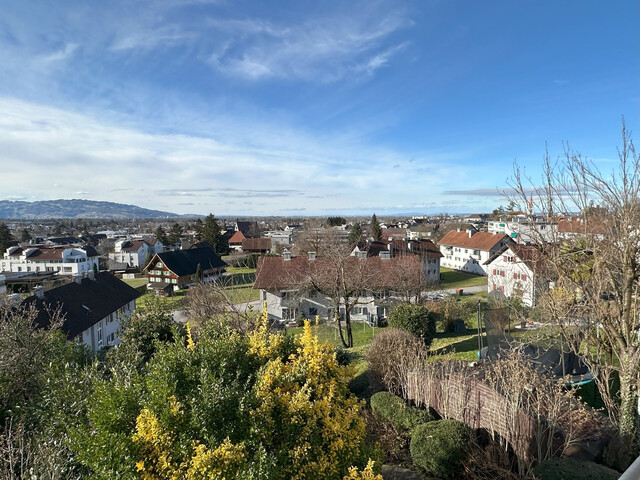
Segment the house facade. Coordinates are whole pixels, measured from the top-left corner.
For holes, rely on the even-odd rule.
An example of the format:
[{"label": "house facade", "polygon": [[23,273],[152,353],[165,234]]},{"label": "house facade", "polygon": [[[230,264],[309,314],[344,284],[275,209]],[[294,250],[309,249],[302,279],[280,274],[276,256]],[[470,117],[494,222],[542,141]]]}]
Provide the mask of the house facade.
[{"label": "house facade", "polygon": [[481,275],[487,275],[485,263],[490,257],[507,244],[513,243],[507,235],[484,232],[478,232],[471,230],[462,231],[460,230],[450,230],[439,242],[440,251],[443,256],[440,263],[441,266],[453,269]]},{"label": "house facade", "polygon": [[351,253],[354,256],[360,256],[364,255],[370,257],[385,255],[389,255],[393,257],[406,256],[416,256],[420,261],[423,270],[426,283],[433,284],[440,281],[440,261],[443,256],[436,245],[431,240],[425,239],[420,240],[402,240],[380,241],[373,241],[361,242],[356,245]]},{"label": "house facade", "polygon": [[122,264],[126,264],[131,267],[143,268],[150,259],[156,254],[164,252],[164,246],[160,241],[150,238],[142,239],[126,239],[115,242],[115,252],[108,255],[109,259]]},{"label": "house facade", "polygon": [[523,304],[530,307],[535,306],[537,297],[548,289],[548,282],[544,281],[541,257],[539,251],[534,247],[517,244],[511,244],[502,248],[491,257],[486,263],[488,282],[488,292],[500,291],[508,298],[520,298]]},{"label": "house facade", "polygon": [[[292,257],[287,252],[281,257],[261,257],[258,263],[254,288],[260,290],[260,299],[265,303],[270,320],[285,321],[294,320],[301,316],[310,319],[317,317],[326,320],[334,320],[336,306],[331,298],[308,286],[307,278],[318,271],[322,271],[330,260],[326,258],[318,258],[311,252],[308,257]],[[387,317],[389,309],[394,302],[399,300],[398,290],[403,288],[403,272],[421,271],[420,259],[416,256],[398,257],[383,255],[374,257],[354,256],[344,263],[346,268],[356,269],[364,265],[370,272],[370,288],[361,292],[356,305],[351,309],[350,316],[353,321],[360,321],[375,325]],[[340,303],[338,312],[343,319],[345,313],[345,305]],[[356,262],[365,262],[357,266]]]},{"label": "house facade", "polygon": [[97,271],[99,267],[99,261],[98,254],[94,247],[88,246],[43,246],[16,246],[8,248],[0,262],[0,271],[13,272],[55,272],[61,275],[81,275],[85,273]]},{"label": "house facade", "polygon": [[176,290],[192,285],[199,281],[206,283],[219,279],[224,272],[227,265],[210,246],[155,254],[144,270],[147,274],[149,282],[158,286],[162,284],[170,284]]},{"label": "house facade", "polygon": [[38,313],[35,324],[41,327],[47,327],[51,321],[51,313],[58,310],[64,319],[61,329],[66,334],[68,339],[84,345],[94,353],[102,348],[120,344],[118,333],[122,321],[132,315],[139,292],[106,271],[95,275],[89,273],[84,276],[79,276],[72,282],[45,292],[42,287],[35,287],[34,295],[23,300],[23,305],[36,307]]}]

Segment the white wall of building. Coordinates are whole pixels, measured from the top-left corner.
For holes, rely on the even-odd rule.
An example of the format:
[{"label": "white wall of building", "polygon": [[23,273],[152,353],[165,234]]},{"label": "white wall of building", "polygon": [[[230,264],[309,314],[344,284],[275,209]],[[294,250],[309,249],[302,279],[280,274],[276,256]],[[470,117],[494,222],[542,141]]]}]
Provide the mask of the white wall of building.
[{"label": "white wall of building", "polygon": [[521,297],[523,304],[532,307],[535,302],[534,278],[532,270],[510,250],[507,250],[487,266],[488,274],[488,292],[497,290],[502,291],[506,297],[510,298],[515,295]]}]

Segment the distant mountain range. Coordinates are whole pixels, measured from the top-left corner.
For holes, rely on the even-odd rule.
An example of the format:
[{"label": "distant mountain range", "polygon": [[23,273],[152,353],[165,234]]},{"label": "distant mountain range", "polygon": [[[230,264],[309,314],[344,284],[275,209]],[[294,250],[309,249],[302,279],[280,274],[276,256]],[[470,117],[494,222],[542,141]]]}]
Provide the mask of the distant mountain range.
[{"label": "distant mountain range", "polygon": [[59,218],[87,218],[116,219],[178,217],[182,215],[163,211],[147,209],[132,205],[111,202],[76,199],[66,200],[61,199],[57,200],[39,201],[32,202],[0,200],[0,218],[11,219],[36,219]]}]

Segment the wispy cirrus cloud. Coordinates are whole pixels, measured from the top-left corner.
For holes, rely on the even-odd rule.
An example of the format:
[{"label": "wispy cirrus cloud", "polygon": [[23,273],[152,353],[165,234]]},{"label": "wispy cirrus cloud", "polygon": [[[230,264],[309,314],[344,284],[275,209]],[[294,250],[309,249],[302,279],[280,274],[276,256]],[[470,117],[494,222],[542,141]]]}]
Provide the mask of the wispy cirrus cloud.
[{"label": "wispy cirrus cloud", "polygon": [[335,81],[349,75],[363,73],[370,74],[387,65],[394,56],[407,46],[408,42],[399,42],[390,38],[394,33],[412,26],[412,22],[406,13],[400,9],[390,12],[372,8],[349,14],[342,12],[322,18],[316,18],[290,25],[276,24],[259,19],[253,20],[210,20],[211,26],[227,35],[222,47],[213,53],[209,60],[218,70],[228,75],[251,80],[257,80],[270,78],[312,80],[327,82]]}]

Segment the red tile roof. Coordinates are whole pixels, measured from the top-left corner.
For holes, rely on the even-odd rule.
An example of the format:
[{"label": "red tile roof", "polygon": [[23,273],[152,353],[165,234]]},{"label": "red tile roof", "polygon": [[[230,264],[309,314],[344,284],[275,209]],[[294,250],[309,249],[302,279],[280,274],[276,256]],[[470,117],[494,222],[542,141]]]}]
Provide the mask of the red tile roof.
[{"label": "red tile roof", "polygon": [[244,234],[240,231],[238,230],[230,237],[228,241],[229,245],[236,244],[240,245],[246,238]]},{"label": "red tile roof", "polygon": [[495,247],[501,240],[510,238],[508,236],[501,234],[495,234],[487,232],[478,232],[469,237],[469,234],[465,231],[461,231],[451,230],[438,243],[441,245],[449,245],[464,248],[488,251]]},{"label": "red tile roof", "polygon": [[[330,269],[336,259],[324,257],[311,260],[306,257],[295,257],[290,260],[285,260],[281,257],[261,257],[258,262],[254,286],[255,289],[279,289],[294,288],[304,283],[314,273],[318,274],[325,269]],[[356,262],[364,262],[369,280],[370,288],[392,288],[406,280],[402,274],[412,271],[422,275],[422,268],[418,256],[402,256],[383,259],[378,256],[361,259],[352,256],[341,259],[354,269],[364,264]]]}]

